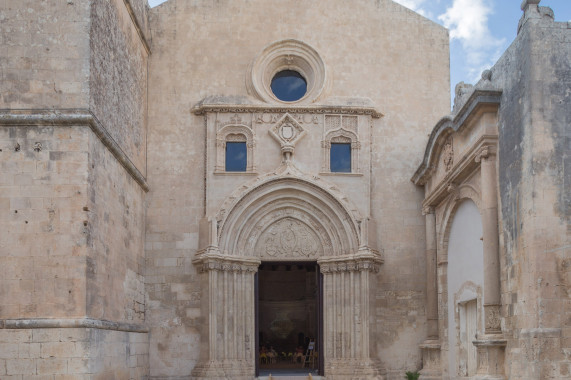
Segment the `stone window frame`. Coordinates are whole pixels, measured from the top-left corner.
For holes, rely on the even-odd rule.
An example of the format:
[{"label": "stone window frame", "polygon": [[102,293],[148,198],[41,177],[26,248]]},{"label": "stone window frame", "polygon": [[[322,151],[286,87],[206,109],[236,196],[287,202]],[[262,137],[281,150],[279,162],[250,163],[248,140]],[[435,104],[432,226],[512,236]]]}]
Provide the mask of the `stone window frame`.
[{"label": "stone window frame", "polygon": [[[251,174],[255,173],[254,158],[255,134],[247,125],[234,124],[232,125],[226,125],[217,132],[216,145],[216,159],[215,174]],[[246,153],[247,151],[246,167],[246,171],[226,171],[226,142],[246,142]]]},{"label": "stone window frame", "polygon": [[[331,131],[326,134],[322,144],[322,155],[323,159],[322,164],[322,174],[343,175],[359,175],[359,156],[361,145],[356,134],[353,132],[340,127],[339,129]],[[332,172],[330,167],[331,151],[331,143],[347,143],[351,144],[351,172]]]}]

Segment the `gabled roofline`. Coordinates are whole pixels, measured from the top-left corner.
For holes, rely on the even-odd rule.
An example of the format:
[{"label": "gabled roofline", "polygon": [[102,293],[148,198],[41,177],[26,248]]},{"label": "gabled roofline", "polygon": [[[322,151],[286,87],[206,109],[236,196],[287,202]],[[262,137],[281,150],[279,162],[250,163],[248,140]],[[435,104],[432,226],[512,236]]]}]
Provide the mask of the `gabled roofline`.
[{"label": "gabled roofline", "polygon": [[446,139],[450,133],[457,132],[470,123],[470,121],[483,107],[494,106],[499,107],[501,100],[502,91],[495,89],[491,90],[481,89],[476,89],[469,98],[456,115],[448,115],[444,117],[436,124],[431,133],[427,144],[422,162],[411,179],[414,184],[420,186],[424,185],[432,173],[437,151],[438,143]]}]

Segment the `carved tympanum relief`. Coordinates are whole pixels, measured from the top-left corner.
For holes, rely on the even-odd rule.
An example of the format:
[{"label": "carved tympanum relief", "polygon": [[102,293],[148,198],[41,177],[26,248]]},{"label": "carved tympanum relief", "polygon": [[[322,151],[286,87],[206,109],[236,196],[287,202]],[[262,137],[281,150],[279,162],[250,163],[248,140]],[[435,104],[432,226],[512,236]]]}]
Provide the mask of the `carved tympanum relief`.
[{"label": "carved tympanum relief", "polygon": [[311,258],[316,256],[318,252],[320,243],[314,232],[305,224],[298,220],[291,218],[284,218],[273,224],[263,233],[258,242],[258,249],[262,257],[273,258]]}]

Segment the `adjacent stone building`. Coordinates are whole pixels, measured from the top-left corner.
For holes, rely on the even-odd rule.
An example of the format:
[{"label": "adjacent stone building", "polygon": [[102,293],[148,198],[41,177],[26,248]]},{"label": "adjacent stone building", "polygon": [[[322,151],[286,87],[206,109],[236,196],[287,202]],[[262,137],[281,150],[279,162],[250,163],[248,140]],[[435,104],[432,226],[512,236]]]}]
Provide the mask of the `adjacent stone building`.
[{"label": "adjacent stone building", "polygon": [[[0,7],[0,229],[0,379],[251,379],[288,373],[330,379],[402,379],[406,371],[420,370],[422,379],[565,379],[571,376],[570,134],[571,106],[571,27],[554,21],[553,11],[534,0],[524,0],[517,39],[475,86],[458,84],[452,115],[450,111],[448,33],[444,28],[389,0],[325,1],[306,3],[294,0],[171,0],[149,11],[145,0],[45,1],[5,0]],[[302,349],[305,368],[291,356]]]}]

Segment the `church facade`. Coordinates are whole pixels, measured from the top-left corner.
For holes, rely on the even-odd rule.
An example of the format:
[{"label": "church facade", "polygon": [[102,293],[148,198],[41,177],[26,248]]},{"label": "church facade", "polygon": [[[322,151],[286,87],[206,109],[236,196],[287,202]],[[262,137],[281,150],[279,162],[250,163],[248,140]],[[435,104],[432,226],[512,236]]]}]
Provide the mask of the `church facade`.
[{"label": "church facade", "polygon": [[4,1],[1,10],[0,189],[0,379],[263,379],[281,375],[330,379],[402,379],[406,371],[420,371],[420,379],[565,379],[571,376],[570,134],[571,106],[571,28],[537,0],[524,0],[516,40],[475,86],[459,84],[450,114],[448,30],[389,0],[323,1],[307,4],[294,0],[170,0],[150,11],[145,0],[47,1]]}]

